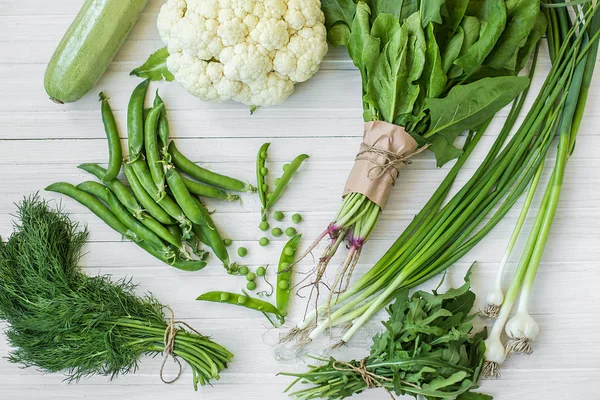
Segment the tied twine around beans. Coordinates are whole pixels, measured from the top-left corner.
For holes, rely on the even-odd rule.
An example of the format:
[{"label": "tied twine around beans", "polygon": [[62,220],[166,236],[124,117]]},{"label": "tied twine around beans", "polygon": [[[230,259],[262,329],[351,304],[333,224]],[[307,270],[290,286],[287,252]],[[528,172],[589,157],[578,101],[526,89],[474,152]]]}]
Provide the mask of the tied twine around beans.
[{"label": "tied twine around beans", "polygon": [[[369,389],[380,387],[385,389],[390,396],[392,400],[395,400],[395,398],[390,390],[385,385],[383,382],[393,382],[393,379],[383,376],[375,374],[367,369],[366,358],[361,360],[358,366],[349,363],[338,361],[334,361],[332,364],[332,368],[340,372],[352,372],[358,374],[365,383]],[[420,389],[420,386],[401,380],[401,383],[414,388]]]},{"label": "tied twine around beans", "polygon": [[[405,155],[401,155],[363,142],[355,160],[365,160],[375,165],[368,171],[368,176],[373,182],[386,174],[390,175],[392,179],[392,185],[393,187],[399,174],[400,166],[403,165],[407,165],[411,163],[410,158],[420,153],[429,147],[429,144],[424,145],[413,152]],[[371,173],[375,170],[379,170],[376,176],[372,178]],[[383,160],[379,160],[379,156],[383,156]],[[368,156],[375,153],[376,157]]]},{"label": "tied twine around beans", "polygon": [[[182,373],[182,365],[178,358],[175,356],[174,352],[176,336],[180,330],[175,325],[183,325],[200,336],[202,336],[199,332],[183,321],[175,320],[174,311],[168,306],[164,307],[170,312],[171,316],[164,333],[164,344],[165,346],[163,352],[165,354],[159,373],[161,381],[166,384],[171,384],[177,381],[180,377]],[[163,374],[165,364],[170,356],[178,365],[178,374],[171,380],[165,380]]]}]

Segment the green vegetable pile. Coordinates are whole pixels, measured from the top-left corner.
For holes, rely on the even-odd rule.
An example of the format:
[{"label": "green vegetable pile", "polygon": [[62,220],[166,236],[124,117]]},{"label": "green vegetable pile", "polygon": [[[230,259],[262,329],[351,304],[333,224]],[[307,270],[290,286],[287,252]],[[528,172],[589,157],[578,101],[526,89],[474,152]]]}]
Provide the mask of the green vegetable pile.
[{"label": "green vegetable pile", "polygon": [[[426,148],[434,152],[438,167],[460,156],[462,151],[453,146],[458,136],[465,131],[478,129],[518,95],[528,86],[528,78],[516,76],[526,63],[546,28],[546,22],[538,1],[467,0],[407,1],[373,0],[365,1],[341,0],[323,0],[322,4],[331,44],[344,45],[362,77],[363,121],[382,121],[400,126],[415,140],[418,150],[414,154]],[[335,218],[310,247],[305,256],[323,239],[331,239],[332,244],[326,248],[315,270],[314,286],[319,284],[330,261],[344,241],[348,242],[348,253],[335,281],[334,286],[353,270],[358,261],[363,246],[373,232],[383,207],[364,193],[351,191],[345,195],[342,205]],[[382,172],[392,171],[394,183],[399,167],[409,161],[388,159]],[[359,156],[365,152],[363,145]]]},{"label": "green vegetable pile", "polygon": [[88,234],[59,210],[50,209],[47,203],[35,195],[19,203],[15,231],[6,243],[0,242],[0,319],[9,323],[5,333],[13,349],[8,360],[29,367],[35,367],[45,372],[64,372],[70,382],[93,375],[103,375],[112,378],[135,371],[142,356],[162,354],[184,360],[192,369],[194,386],[207,384],[212,379],[217,379],[233,355],[229,351],[193,330],[176,327],[173,323],[190,327],[183,322],[167,323],[163,312],[166,307],[149,294],[139,298],[134,292],[135,286],[129,281],[112,282],[107,276],[88,277],[78,266]]},{"label": "green vegetable pile", "polygon": [[359,361],[342,362],[335,359],[321,360],[326,364],[319,366],[311,366],[309,372],[280,374],[298,378],[286,391],[299,382],[312,386],[290,394],[298,399],[342,399],[370,388],[381,387],[398,395],[423,395],[426,399],[489,400],[491,396],[473,392],[480,376],[484,360],[486,330],[472,335],[474,314],[470,314],[476,297],[470,288],[469,272],[462,287],[449,290],[445,293],[419,291],[409,297],[408,288],[399,291],[393,304],[387,309],[390,318],[383,324],[387,330],[374,336],[369,357]]},{"label": "green vegetable pile", "polygon": [[[129,159],[126,163],[122,163],[122,150],[116,123],[106,96],[101,93],[102,116],[109,144],[109,167],[105,169],[96,164],[81,164],[80,168],[96,176],[102,183],[90,181],[74,185],[63,182],[51,184],[46,190],[65,194],[84,205],[116,231],[131,240],[162,261],[182,270],[196,271],[205,267],[207,253],[201,249],[201,243],[209,246],[229,272],[235,272],[236,266],[231,262],[224,242],[208,211],[197,196],[229,201],[237,201],[240,197],[227,191],[247,192],[255,190],[252,186],[237,179],[215,173],[199,166],[184,156],[169,138],[169,126],[163,101],[157,93],[151,109],[145,111],[144,107],[149,81],[145,80],[136,87],[129,102],[127,123]],[[117,179],[122,164],[129,187]],[[189,249],[199,257],[194,260]]]}]

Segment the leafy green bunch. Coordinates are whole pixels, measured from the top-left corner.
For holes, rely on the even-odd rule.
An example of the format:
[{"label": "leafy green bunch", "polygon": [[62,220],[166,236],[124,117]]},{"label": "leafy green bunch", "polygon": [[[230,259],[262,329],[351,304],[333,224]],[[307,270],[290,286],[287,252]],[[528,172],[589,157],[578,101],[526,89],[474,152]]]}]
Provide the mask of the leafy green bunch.
[{"label": "leafy green bunch", "polygon": [[19,203],[14,232],[6,243],[0,242],[0,319],[9,323],[5,333],[12,348],[9,360],[13,362],[36,367],[45,372],[65,372],[69,381],[97,374],[113,377],[134,371],[142,355],[168,354],[185,360],[191,367],[194,377],[194,386],[207,383],[224,369],[233,355],[223,347],[196,333],[178,329],[170,344],[165,338],[165,332],[170,327],[165,321],[162,304],[150,295],[139,297],[134,292],[135,286],[129,281],[112,282],[107,276],[90,277],[84,274],[78,265],[88,234],[59,210],[51,209],[45,201],[35,195]]},{"label": "leafy green bunch", "polygon": [[463,131],[477,128],[518,95],[528,84],[528,78],[514,76],[522,69],[546,28],[546,20],[540,9],[540,0],[420,0],[372,0],[364,1],[342,0],[322,0],[322,8],[325,14],[329,40],[334,46],[345,45],[351,58],[360,71],[362,78],[364,121],[381,120],[402,126],[422,145],[429,144],[440,166],[461,154],[453,145],[456,138]]},{"label": "leafy green bunch", "polygon": [[309,371],[304,373],[283,373],[282,375],[298,377],[288,390],[300,381],[313,386],[292,393],[297,399],[343,399],[373,387],[382,387],[399,395],[421,395],[430,400],[446,399],[451,400],[491,400],[490,396],[470,391],[476,388],[484,361],[486,330],[472,335],[474,314],[470,314],[476,296],[470,289],[470,271],[465,278],[465,284],[459,288],[450,289],[445,293],[418,291],[409,297],[408,288],[398,291],[395,302],[387,309],[390,318],[383,324],[386,330],[374,337],[369,356],[361,361],[341,362],[332,358],[322,361],[326,364],[319,366],[311,366]]}]

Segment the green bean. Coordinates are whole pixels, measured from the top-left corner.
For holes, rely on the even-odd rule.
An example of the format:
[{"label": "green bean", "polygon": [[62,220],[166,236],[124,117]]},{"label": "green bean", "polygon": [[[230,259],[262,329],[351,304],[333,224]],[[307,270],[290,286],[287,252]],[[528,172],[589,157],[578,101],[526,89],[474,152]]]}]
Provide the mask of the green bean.
[{"label": "green bean", "polygon": [[174,252],[162,241],[160,237],[153,232],[130,215],[124,207],[120,204],[115,196],[110,191],[106,190],[107,196],[107,202],[112,212],[116,215],[119,220],[139,237],[146,242],[153,246],[168,258],[174,258]]},{"label": "green bean", "polygon": [[107,192],[108,188],[104,185],[100,183],[93,181],[85,181],[78,184],[76,188],[85,192],[93,195],[97,197],[104,202],[108,204],[108,199]]},{"label": "green bean", "polygon": [[183,212],[192,223],[199,225],[206,225],[207,223],[205,216],[201,209],[205,207],[203,205],[199,207],[185,185],[182,176],[173,168],[169,168],[166,173],[167,181],[169,187],[178,205],[183,211]]},{"label": "green bean", "polygon": [[296,213],[292,215],[292,221],[297,224],[301,222],[302,221],[302,217],[301,214],[297,213]]},{"label": "green bean", "polygon": [[[168,145],[170,133],[169,128],[166,107],[163,107],[160,118],[158,126],[158,138],[160,143],[161,149],[161,153],[164,157],[164,155],[168,154]],[[165,105],[161,97],[160,97],[157,89],[153,106],[155,107],[161,105]]]},{"label": "green bean", "polygon": [[173,141],[169,145],[169,154],[171,155],[173,164],[180,170],[195,179],[202,182],[227,190],[242,192],[253,192],[254,188],[250,185],[239,180],[213,172],[199,166],[187,158],[178,150]]},{"label": "green bean", "polygon": [[266,197],[267,193],[264,189],[266,185],[267,174],[262,174],[263,170],[265,167],[268,151],[270,143],[264,143],[260,148],[257,154],[256,165],[257,188],[259,199],[261,203],[262,209],[265,210],[266,208],[267,201]]},{"label": "green bean", "polygon": [[263,237],[259,239],[259,245],[264,247],[268,245],[270,241],[269,240],[267,237]]},{"label": "green bean", "polygon": [[109,146],[109,159],[108,168],[103,180],[109,181],[117,177],[121,169],[123,155],[122,154],[122,150],[118,128],[107,97],[101,91],[100,95],[102,119]]},{"label": "green bean", "polygon": [[159,198],[164,196],[165,184],[165,176],[163,168],[163,163],[159,155],[159,151],[157,141],[157,132],[158,122],[162,112],[164,105],[160,104],[152,109],[145,120],[144,137],[144,144],[146,159],[150,172],[152,178],[158,191]]},{"label": "green bean", "polygon": [[110,227],[128,239],[136,241],[140,240],[137,236],[122,223],[110,210],[110,209],[94,196],[77,188],[69,183],[60,182],[49,185],[44,189],[49,191],[63,194],[70,197],[89,209],[93,213],[106,223]]},{"label": "green bean", "polygon": [[237,195],[231,194],[222,189],[211,186],[206,185],[183,177],[183,181],[189,192],[193,194],[198,196],[230,201],[237,201],[241,198]]},{"label": "green bean", "polygon": [[[272,304],[262,300],[251,297],[245,294],[240,294],[227,292],[213,291],[201,295],[196,300],[231,304],[245,307],[246,308],[275,315],[282,324],[284,320],[284,317],[280,311]],[[228,295],[221,296],[226,293]]]},{"label": "green bean", "polygon": [[252,291],[256,289],[257,285],[255,281],[248,281],[246,287],[247,289]]},{"label": "green bean", "polygon": [[[291,295],[291,290],[292,268],[289,267],[295,262],[295,255],[300,241],[301,235],[296,235],[287,242],[281,254],[278,266],[276,298],[277,309],[284,315],[286,314]],[[288,255],[289,253],[288,249],[292,249],[292,255]]]},{"label": "green bean", "polygon": [[131,164],[139,181],[144,189],[157,204],[180,224],[185,227],[184,235],[191,229],[191,225],[188,219],[178,204],[169,196],[165,194],[164,196],[160,197],[156,187],[149,171],[147,163],[143,160],[138,160]]},{"label": "green bean", "polygon": [[144,209],[146,211],[157,220],[161,223],[167,225],[177,223],[162,207],[161,208],[143,187],[133,169],[130,165],[124,163],[124,168],[128,181],[135,196]]},{"label": "green bean", "polygon": [[272,229],[271,234],[276,237],[280,237],[283,233],[283,231],[279,228],[277,227]]},{"label": "green bean", "polygon": [[273,218],[277,221],[282,221],[285,217],[284,213],[280,211],[276,211],[275,213],[274,211]]},{"label": "green bean", "polygon": [[88,163],[79,165],[78,168],[90,173],[98,178],[115,194],[121,203],[127,207],[134,215],[141,215],[143,210],[136,199],[130,187],[125,186],[119,179],[105,180],[106,169],[97,164]]},{"label": "green bean", "polygon": [[267,203],[266,209],[268,210],[276,203],[283,193],[284,189],[288,184],[295,173],[302,164],[309,156],[305,154],[301,154],[293,160],[285,170]]},{"label": "green bean", "polygon": [[144,137],[144,117],[143,113],[146,94],[149,84],[149,80],[145,80],[135,88],[131,96],[128,106],[128,113],[127,122],[128,134],[129,156],[130,162],[134,162],[140,158],[142,154]]}]

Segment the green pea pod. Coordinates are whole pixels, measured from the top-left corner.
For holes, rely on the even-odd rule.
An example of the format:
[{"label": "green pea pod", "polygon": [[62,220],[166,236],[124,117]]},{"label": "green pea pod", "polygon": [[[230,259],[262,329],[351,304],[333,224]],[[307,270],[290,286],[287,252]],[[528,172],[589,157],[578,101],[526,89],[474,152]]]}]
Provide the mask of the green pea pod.
[{"label": "green pea pod", "polygon": [[148,243],[154,247],[167,257],[174,256],[173,250],[167,247],[158,235],[157,235],[130,215],[128,211],[119,203],[116,197],[110,191],[106,190],[107,196],[107,202],[111,210],[121,221],[126,226],[144,241]]},{"label": "green pea pod", "polygon": [[298,246],[302,235],[298,234],[290,239],[286,244],[281,254],[278,266],[276,294],[276,300],[277,308],[281,314],[286,315],[291,296],[292,280],[292,266],[295,260]]},{"label": "green pea pod", "polygon": [[154,200],[143,187],[133,169],[130,165],[124,163],[124,170],[132,190],[136,198],[144,209],[148,213],[162,224],[173,224],[177,222],[161,207]]},{"label": "green pea pod", "polygon": [[100,183],[93,181],[85,181],[78,184],[76,188],[93,195],[97,197],[104,202],[108,204],[108,199],[107,192],[108,188],[104,185]]},{"label": "green pea pod", "polygon": [[295,173],[302,164],[309,156],[305,154],[301,154],[292,161],[284,172],[283,174],[267,202],[266,210],[269,210],[277,201],[283,193],[283,191]]},{"label": "green pea pod", "polygon": [[152,109],[145,120],[144,139],[144,143],[146,159],[150,172],[152,178],[157,188],[159,197],[164,196],[165,184],[165,179],[162,160],[160,159],[157,138],[157,133],[158,123],[164,106],[161,104]]},{"label": "green pea pod", "polygon": [[140,159],[131,164],[139,181],[144,189],[157,204],[180,224],[186,227],[187,232],[191,227],[189,221],[179,205],[169,196],[165,194],[161,198],[152,178],[147,164],[144,160]]},{"label": "green pea pod", "polygon": [[127,122],[128,136],[129,156],[130,162],[138,160],[142,155],[144,136],[144,104],[147,91],[149,84],[149,80],[145,80],[135,88],[131,96],[128,106],[128,113]]},{"label": "green pea pod", "polygon": [[222,189],[207,185],[185,178],[183,178],[184,183],[190,193],[198,196],[212,198],[229,201],[238,201],[240,196],[231,194]]},{"label": "green pea pod", "polygon": [[207,264],[207,262],[203,260],[181,260],[177,259],[173,262],[172,260],[167,259],[164,255],[146,242],[142,241],[136,244],[142,248],[147,252],[156,258],[171,266],[184,271],[198,271],[204,268]]},{"label": "green pea pod", "polygon": [[141,215],[142,211],[143,211],[140,205],[137,201],[131,189],[125,185],[118,179],[106,180],[104,178],[107,170],[97,164],[89,163],[78,165],[78,168],[90,173],[95,176],[105,184],[115,195],[124,206],[135,215]]},{"label": "green pea pod", "polygon": [[246,294],[240,294],[228,292],[215,291],[211,292],[208,292],[200,296],[195,300],[230,304],[240,306],[267,314],[272,314],[276,316],[279,321],[283,324],[284,320],[284,317],[280,311],[272,304],[262,300],[251,297]]},{"label": "green pea pod", "polygon": [[257,187],[258,196],[262,206],[263,210],[266,210],[267,202],[267,194],[268,190],[267,183],[267,175],[262,173],[266,167],[267,152],[270,145],[270,143],[264,143],[260,148],[257,155],[256,165]]},{"label": "green pea pod", "polygon": [[102,119],[109,146],[109,158],[108,169],[102,181],[108,181],[116,179],[121,169],[123,155],[122,154],[122,150],[118,128],[107,97],[101,91],[100,95]]},{"label": "green pea pod", "polygon": [[180,170],[195,179],[208,184],[227,190],[242,192],[251,192],[255,189],[250,185],[234,178],[215,173],[199,166],[187,158],[178,150],[173,142],[171,142],[168,149],[172,159],[173,164]]},{"label": "green pea pod", "polygon": [[[161,153],[163,155],[168,154],[168,145],[170,133],[167,115],[166,108],[167,107],[163,107],[160,118],[158,126],[158,136]],[[155,107],[159,105],[164,103],[162,99],[159,95],[157,90],[153,106]]]},{"label": "green pea pod", "polygon": [[130,240],[139,241],[140,239],[119,220],[110,210],[110,209],[94,196],[77,188],[72,184],[64,182],[60,182],[49,185],[44,189],[49,191],[63,194],[75,200],[86,207],[113,229]]},{"label": "green pea pod", "polygon": [[194,199],[198,206],[200,208],[206,212],[205,218],[208,223],[200,225],[194,224],[193,228],[196,235],[200,241],[210,247],[219,260],[221,260],[226,268],[229,269],[230,261],[229,255],[226,247],[223,241],[223,239],[209,214],[201,203],[196,199]]},{"label": "green pea pod", "polygon": [[194,224],[203,225],[207,224],[205,215],[192,196],[186,187],[180,174],[173,168],[169,168],[166,173],[167,181],[169,187],[177,203],[187,218]]}]

